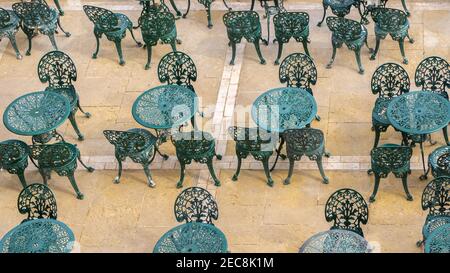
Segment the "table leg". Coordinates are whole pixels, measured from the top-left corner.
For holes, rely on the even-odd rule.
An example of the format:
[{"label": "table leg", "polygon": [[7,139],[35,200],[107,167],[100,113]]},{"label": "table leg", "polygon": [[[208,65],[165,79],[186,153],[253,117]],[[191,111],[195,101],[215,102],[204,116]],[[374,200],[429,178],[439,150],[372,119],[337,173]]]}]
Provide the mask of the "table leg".
[{"label": "table leg", "polygon": [[33,145],[37,143],[38,144],[45,144],[49,142],[54,138],[58,141],[61,142],[65,142],[65,141],[62,135],[55,130],[53,130],[53,131],[37,135],[32,136],[32,143]]},{"label": "table leg", "polygon": [[281,151],[283,147],[285,141],[283,136],[281,134],[280,139],[280,144],[276,152],[277,154],[276,153],[276,158],[274,163],[270,170],[271,171],[273,171],[277,163],[279,157],[285,158],[285,156],[283,155],[281,155]]},{"label": "table leg", "polygon": [[163,143],[167,141],[168,130],[159,130],[155,129],[156,133],[158,139],[155,145],[155,149],[158,154],[165,160],[166,160],[170,157],[166,154],[164,154],[159,150],[159,146]]},{"label": "table leg", "polygon": [[421,141],[420,144],[421,155],[422,159],[423,171],[424,171],[423,175],[420,176],[420,180],[424,180],[427,179],[427,175],[426,171],[425,162],[423,146],[423,141]]}]

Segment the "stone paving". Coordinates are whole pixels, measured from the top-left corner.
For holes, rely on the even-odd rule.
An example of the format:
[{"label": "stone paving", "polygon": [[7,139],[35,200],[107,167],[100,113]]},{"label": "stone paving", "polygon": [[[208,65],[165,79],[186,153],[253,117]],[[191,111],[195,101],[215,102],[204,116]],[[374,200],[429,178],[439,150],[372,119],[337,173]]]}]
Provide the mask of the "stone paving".
[{"label": "stone paving", "polygon": [[[217,224],[227,235],[231,252],[256,251],[294,252],[310,236],[329,227],[323,216],[323,208],[327,198],[333,191],[343,187],[351,187],[361,192],[367,200],[373,186],[373,177],[368,177],[365,171],[369,166],[369,153],[375,136],[371,130],[371,110],[376,97],[370,92],[370,79],[377,66],[386,62],[402,63],[397,43],[388,38],[383,41],[376,61],[370,61],[368,50],[362,49],[362,60],[366,74],[358,75],[353,53],[345,48],[338,50],[333,69],[324,68],[331,55],[330,32],[324,24],[321,28],[316,26],[322,15],[321,0],[285,1],[288,10],[306,10],[310,15],[310,50],[318,70],[318,82],[313,88],[322,121],[314,121],[312,126],[325,131],[327,149],[334,155],[323,163],[331,182],[322,186],[316,166],[306,160],[296,164],[296,169],[291,186],[283,186],[281,181],[287,174],[287,162],[281,162],[274,174],[275,188],[265,186],[262,165],[249,159],[244,160],[242,173],[238,182],[232,182],[231,177],[236,166],[233,142],[225,138],[227,127],[234,124],[253,126],[249,113],[243,115],[257,96],[268,89],[281,86],[278,79],[278,66],[273,66],[278,44],[260,45],[267,64],[260,66],[253,44],[239,44],[235,66],[228,66],[231,54],[222,18],[224,7],[220,0],[213,4],[213,29],[206,28],[206,14],[195,0],[187,18],[176,21],[179,37],[183,43],[177,49],[190,55],[196,64],[199,76],[195,85],[205,116],[197,119],[206,131],[211,131],[218,138],[217,149],[224,157],[222,161],[214,162],[223,184],[219,189],[213,186],[203,165],[193,164],[188,171],[185,186],[194,185],[206,187],[214,194],[219,203],[220,217]],[[98,170],[93,175],[79,170],[78,182],[87,199],[81,201],[75,199],[68,181],[55,175],[49,185],[56,193],[59,209],[59,217],[73,229],[83,251],[151,251],[156,240],[167,230],[176,224],[172,207],[179,190],[174,187],[179,175],[179,166],[174,155],[165,162],[158,155],[151,167],[158,186],[154,189],[147,188],[141,171],[140,166],[127,161],[122,183],[116,186],[111,183],[116,167],[113,148],[102,135],[103,129],[127,129],[138,126],[131,116],[131,105],[142,91],[160,84],[157,78],[156,67],[162,56],[170,51],[170,45],[158,45],[153,48],[152,67],[145,71],[146,51],[137,47],[128,34],[122,43],[126,65],[120,67],[113,42],[102,39],[97,60],[90,59],[95,47],[94,28],[81,9],[83,3],[104,6],[128,15],[136,23],[140,13],[138,2],[133,0],[107,1],[62,0],[65,13],[61,24],[73,34],[69,39],[60,34],[56,37],[59,48],[74,59],[78,72],[78,79],[75,85],[80,94],[82,107],[93,114],[91,118],[77,117],[80,128],[86,139],[80,143],[68,122],[58,129],[67,141],[78,145],[87,162]],[[425,182],[418,181],[419,171],[414,171],[410,178],[411,193],[415,196],[415,202],[407,202],[403,195],[400,181],[390,178],[382,182],[376,203],[370,205],[369,224],[364,228],[367,239],[379,247],[380,252],[418,252],[415,242],[419,237],[425,215],[421,211],[419,201]],[[448,21],[450,17],[450,3],[446,1],[418,1],[408,1],[411,27],[410,32],[416,43],[405,45],[409,64],[403,65],[413,82],[415,68],[424,57],[434,55],[450,60]],[[45,88],[37,76],[36,69],[39,58],[52,48],[47,37],[41,35],[33,39],[32,55],[16,61],[13,49],[6,39],[0,42],[0,106],[1,114],[11,101],[20,95]],[[16,199],[20,189],[16,177],[1,172],[0,205],[3,214],[0,223],[0,236],[23,219],[16,209]],[[380,143],[400,143],[400,136],[391,128],[382,135]],[[282,58],[293,52],[303,52],[301,45],[291,41],[284,49]],[[441,132],[432,135],[437,146],[425,145],[426,154],[444,143]],[[18,137],[0,125],[0,139],[18,138],[29,142],[28,138]],[[16,38],[23,56],[27,45],[26,36],[20,30]],[[419,151],[416,147],[412,161],[412,169],[420,169]],[[235,9],[249,8],[249,0],[229,3]],[[40,181],[37,171],[30,167],[27,176],[28,181]],[[266,21],[257,2],[263,30],[263,36],[267,36]],[[374,47],[373,21],[368,27],[370,47]],[[162,150],[171,155],[175,154],[171,144],[162,144]],[[0,6],[9,8],[14,1],[1,1]],[[400,7],[400,1],[390,0],[388,6]],[[181,10],[185,9],[185,2],[177,1]],[[359,18],[354,9],[349,18]],[[141,40],[140,30],[135,30],[136,37]]]}]

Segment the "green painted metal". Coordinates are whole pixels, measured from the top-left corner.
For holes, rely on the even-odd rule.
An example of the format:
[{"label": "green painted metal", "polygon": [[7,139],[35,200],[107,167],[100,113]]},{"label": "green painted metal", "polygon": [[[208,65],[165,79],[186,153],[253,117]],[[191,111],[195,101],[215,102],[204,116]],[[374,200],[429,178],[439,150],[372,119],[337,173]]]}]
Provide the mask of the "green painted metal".
[{"label": "green painted metal", "polygon": [[341,48],[344,43],[349,50],[354,51],[360,74],[364,74],[364,69],[361,63],[360,53],[361,47],[365,44],[371,53],[372,49],[368,46],[367,41],[367,37],[368,33],[366,27],[360,23],[356,21],[344,18],[339,17],[329,16],[326,20],[328,27],[332,33],[332,39],[333,53],[330,61],[327,65],[327,68],[331,68],[335,58],[337,48]]},{"label": "green painted metal", "polygon": [[346,230],[329,230],[314,235],[306,241],[300,248],[299,253],[370,253],[368,242],[362,237],[354,232]]},{"label": "green painted metal", "polygon": [[333,193],[328,199],[325,206],[325,218],[327,222],[333,222],[332,230],[346,230],[354,232],[363,237],[364,235],[360,224],[367,224],[369,215],[368,206],[361,194],[352,189],[344,188]]},{"label": "green painted metal", "polygon": [[[211,5],[214,0],[198,0],[198,3],[202,4],[205,7],[207,15],[207,23],[208,21],[207,27],[211,29],[213,26],[211,16]],[[185,14],[183,14],[183,18],[187,18],[186,17],[189,12],[190,8],[190,0],[188,0],[188,5]],[[224,0],[224,4],[226,5],[226,3]]]},{"label": "green painted metal", "polygon": [[359,6],[359,1],[357,0],[323,0],[322,5],[323,3],[323,15],[322,20],[316,25],[320,27],[325,19],[328,7],[330,7],[333,14],[339,17],[344,17],[349,14],[352,6]]},{"label": "green painted metal", "polygon": [[115,156],[118,162],[119,166],[118,174],[113,183],[120,183],[120,180],[122,172],[122,162],[128,157],[134,162],[142,165],[147,179],[148,187],[154,187],[155,185],[152,179],[149,167],[155,156],[155,151],[157,148],[157,137],[152,134],[147,130],[138,128],[134,128],[126,131],[106,130],[102,131],[104,135],[109,142],[115,146]]},{"label": "green painted metal", "polygon": [[136,43],[139,48],[142,44],[135,39],[133,32],[133,25],[129,18],[126,15],[118,13],[113,13],[112,11],[99,7],[87,5],[83,5],[83,9],[89,19],[94,25],[94,34],[96,38],[97,44],[96,50],[93,55],[92,58],[96,59],[98,54],[99,48],[100,39],[104,34],[108,40],[114,42],[119,56],[119,64],[124,65],[125,63],[122,52],[121,44],[121,40],[126,36],[126,30],[129,30],[133,39]]},{"label": "green painted metal", "polygon": [[450,224],[446,224],[438,228],[432,233],[430,235],[425,244],[424,252],[427,253],[450,253]]},{"label": "green painted metal", "polygon": [[300,161],[303,156],[307,156],[311,160],[316,161],[324,184],[328,184],[329,180],[324,171],[322,161],[323,156],[329,157],[330,155],[325,149],[325,144],[324,135],[321,130],[312,128],[304,128],[300,129],[294,129],[284,130],[283,137],[286,142],[287,157],[289,160],[289,168],[288,177],[284,181],[284,185],[290,184],[290,181],[293,174],[294,165],[295,161]]},{"label": "green painted metal", "polygon": [[178,196],[175,202],[174,206],[174,210],[176,221],[181,222],[186,221],[186,223],[194,222],[199,223],[213,224],[212,221],[218,219],[219,213],[217,204],[212,195],[206,190],[202,188],[198,187],[189,187],[181,192]]},{"label": "green painted metal", "polygon": [[445,98],[448,99],[449,97],[447,92],[447,88],[450,88],[450,66],[448,62],[442,58],[437,56],[431,56],[421,61],[417,67],[415,73],[415,85],[420,88],[424,91],[428,91],[440,94]]},{"label": "green painted metal", "polygon": [[229,40],[229,44],[232,48],[232,58],[229,65],[234,65],[234,63],[236,52],[236,44],[241,42],[242,38],[245,38],[249,43],[253,43],[259,57],[261,65],[266,63],[263,57],[260,49],[259,42],[261,40],[267,45],[269,42],[261,38],[261,26],[259,16],[257,12],[253,11],[230,11],[225,13],[223,17],[223,21],[227,29],[227,33]]},{"label": "green painted metal", "polygon": [[227,240],[223,232],[213,225],[204,223],[190,222],[174,227],[163,235],[156,244],[153,251],[155,253],[227,253],[228,247]]},{"label": "green painted metal", "polygon": [[176,149],[176,154],[181,167],[180,179],[177,184],[177,188],[182,188],[185,175],[185,166],[189,164],[193,161],[207,165],[215,186],[220,186],[220,182],[215,173],[213,166],[213,158],[215,157],[219,160],[223,157],[215,152],[215,141],[210,133],[199,131],[192,131],[190,132],[178,132],[172,135],[172,142]]},{"label": "green painted metal", "polygon": [[274,23],[276,41],[278,42],[278,52],[277,59],[274,61],[277,66],[281,57],[283,48],[283,44],[288,43],[291,38],[294,38],[297,42],[301,42],[303,46],[305,53],[310,56],[307,45],[310,42],[309,37],[309,17],[308,13],[304,12],[281,12],[283,13],[276,14],[273,19]]},{"label": "green painted metal", "polygon": [[81,201],[84,197],[78,188],[74,175],[75,171],[77,168],[77,160],[90,172],[94,172],[94,168],[87,166],[81,159],[80,151],[78,149],[75,145],[65,142],[60,142],[54,144],[32,145],[30,146],[31,152],[30,157],[37,162],[36,163],[45,185],[50,178],[51,172],[54,171],[60,176],[67,176],[78,197]]},{"label": "green painted metal", "polygon": [[27,218],[22,221],[22,223],[32,220],[39,219],[57,219],[57,205],[55,197],[53,193],[46,185],[34,183],[29,185],[20,192],[18,199],[18,211],[22,214],[26,214]]},{"label": "green painted metal", "polygon": [[81,108],[79,96],[72,82],[77,80],[77,74],[76,67],[72,59],[66,54],[60,51],[51,51],[42,57],[38,65],[38,75],[41,82],[49,85],[46,89],[46,91],[54,92],[62,95],[69,100],[71,110],[68,118],[77,135],[79,140],[83,140],[84,138],[78,127],[75,116],[78,109],[88,118],[92,115],[88,112],[86,112]]},{"label": "green painted metal", "polygon": [[262,162],[267,180],[267,185],[273,186],[274,182],[270,174],[269,165],[269,159],[272,155],[276,144],[273,140],[273,136],[269,133],[259,128],[249,128],[233,126],[228,128],[228,132],[236,143],[235,148],[238,160],[236,173],[233,175],[232,180],[237,181],[240,172],[242,161],[250,155],[256,160]]},{"label": "green painted metal", "polygon": [[371,60],[375,60],[377,54],[379,49],[381,40],[387,38],[385,37],[389,34],[394,41],[398,41],[400,49],[404,64],[408,64],[408,60],[405,55],[404,44],[404,39],[408,38],[409,42],[413,44],[414,40],[410,36],[408,32],[409,26],[409,22],[406,15],[403,11],[396,9],[377,7],[370,9],[371,16],[375,23],[376,46],[374,51],[370,58]]},{"label": "green painted metal", "polygon": [[[284,7],[283,2],[285,0],[274,0],[272,4],[268,3],[273,1],[269,0],[260,0],[260,3],[262,7],[263,7],[265,12],[264,17],[267,21],[267,42],[271,41],[270,40],[270,27],[271,17],[277,15],[281,13],[285,13],[287,11]],[[275,17],[273,18],[275,27],[276,29],[275,21]]]},{"label": "green painted metal", "polygon": [[371,89],[373,94],[378,95],[372,113],[372,126],[375,133],[375,138],[373,148],[377,148],[380,138],[381,132],[386,132],[390,124],[387,114],[387,108],[392,99],[410,91],[410,80],[408,74],[400,65],[393,63],[386,63],[381,65],[377,68],[372,76],[371,83]]},{"label": "green painted metal", "polygon": [[147,48],[148,56],[147,65],[146,63],[145,69],[149,69],[151,61],[152,47],[157,45],[158,41],[160,41],[165,44],[170,44],[173,51],[176,51],[176,43],[180,40],[177,40],[177,34],[174,15],[172,13],[163,11],[155,12],[148,12],[142,15],[139,19],[139,25],[141,25],[141,30],[143,39]]},{"label": "green painted metal", "polygon": [[15,36],[20,26],[20,19],[18,15],[13,11],[0,8],[0,42],[2,38],[7,37],[10,41],[12,46],[15,51],[17,60],[18,59],[22,59],[22,55],[21,55],[17,45]]},{"label": "green painted metal", "polygon": [[375,148],[371,152],[371,170],[374,174],[375,178],[375,183],[373,192],[369,200],[370,202],[374,202],[378,189],[381,178],[385,178],[392,172],[396,178],[401,178],[404,190],[408,201],[412,201],[413,198],[408,189],[407,178],[411,171],[410,166],[410,161],[412,154],[412,148],[408,146],[402,146],[394,144],[385,144]]},{"label": "green painted metal", "polygon": [[428,169],[426,174],[428,174],[429,170],[431,170],[433,177],[438,178],[436,177],[445,176],[450,176],[450,146],[443,146],[436,149],[431,153],[429,154],[428,161]]},{"label": "green painted metal", "polygon": [[11,174],[16,174],[24,188],[27,186],[25,177],[24,172],[28,165],[28,157],[30,153],[29,148],[27,144],[19,140],[8,140],[0,142],[0,170],[3,169],[7,171]]},{"label": "green painted metal", "polygon": [[[407,16],[410,16],[410,13],[408,9],[407,8],[406,4],[406,0],[401,0],[402,5],[405,13]],[[380,0],[379,3],[380,1],[380,6],[382,7],[386,7],[386,5],[388,1],[389,0]]]}]

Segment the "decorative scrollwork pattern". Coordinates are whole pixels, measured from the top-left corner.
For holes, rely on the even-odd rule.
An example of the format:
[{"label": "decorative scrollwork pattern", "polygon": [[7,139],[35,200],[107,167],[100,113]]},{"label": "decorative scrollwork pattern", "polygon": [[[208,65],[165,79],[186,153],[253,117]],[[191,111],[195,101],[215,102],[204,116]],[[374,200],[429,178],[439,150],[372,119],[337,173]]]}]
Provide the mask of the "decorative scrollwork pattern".
[{"label": "decorative scrollwork pattern", "polygon": [[116,14],[109,10],[99,7],[87,5],[84,5],[83,8],[85,13],[89,19],[89,20],[93,22],[97,28],[104,32],[108,32],[113,31],[117,29],[119,23],[119,19],[116,15]]},{"label": "decorative scrollwork pattern", "polygon": [[397,64],[393,63],[385,63],[378,67],[375,71],[372,77],[371,82],[371,88],[373,94],[378,94],[380,98],[392,98],[403,94],[409,92],[410,88],[410,80],[408,74],[404,68]]},{"label": "decorative scrollwork pattern", "polygon": [[76,81],[77,75],[76,67],[72,59],[68,55],[63,52],[59,51],[51,51],[43,56],[39,62],[38,67],[38,74],[39,78],[42,83],[47,83],[48,81],[50,87],[66,87],[72,85],[72,81]]},{"label": "decorative scrollwork pattern", "polygon": [[290,129],[285,131],[283,135],[286,141],[286,147],[287,157],[296,160],[300,160],[303,155],[307,156],[312,160],[316,160],[321,157],[325,154],[324,141],[324,136],[322,131],[318,129],[310,128],[304,128],[300,129]]},{"label": "decorative scrollwork pattern", "polygon": [[447,176],[450,176],[450,146],[442,146],[433,151],[429,156],[428,161],[429,169],[430,167],[433,177]]},{"label": "decorative scrollwork pattern", "polygon": [[192,82],[195,82],[197,79],[197,69],[192,59],[186,54],[182,52],[179,51],[175,52],[171,52],[162,57],[159,63],[158,68],[158,75],[159,81],[163,83],[186,86],[190,89],[195,92]]},{"label": "decorative scrollwork pattern", "polygon": [[314,63],[310,57],[305,54],[301,53],[293,53],[286,57],[282,62],[279,69],[279,79],[281,83],[286,83],[288,87],[295,87],[304,89],[311,94],[313,94],[310,84],[315,85],[317,81],[317,70]]},{"label": "decorative scrollwork pattern", "polygon": [[412,148],[408,146],[402,146],[391,144],[385,144],[385,145],[375,148],[371,151],[371,157],[372,171],[379,177],[383,178],[387,177],[390,172],[394,173],[395,176],[399,178],[407,176],[410,170],[410,159],[412,155]]},{"label": "decorative scrollwork pattern", "polygon": [[332,230],[319,233],[310,238],[304,243],[300,249],[299,253],[365,253],[369,252],[368,246],[368,242],[362,237],[352,232],[345,230]]},{"label": "decorative scrollwork pattern", "polygon": [[436,56],[432,56],[425,59],[420,62],[416,69],[415,74],[415,82],[416,86],[421,87],[425,91],[429,91],[437,93],[443,96],[448,99],[448,94],[446,90],[448,88],[450,88],[450,67],[448,62],[442,58]]},{"label": "decorative scrollwork pattern", "polygon": [[175,217],[178,222],[186,221],[186,223],[193,222],[199,222],[203,223],[212,224],[212,220],[217,220],[219,215],[218,208],[217,204],[212,195],[206,190],[202,188],[198,187],[191,187],[182,191],[178,196],[175,202],[174,209]]},{"label": "decorative scrollwork pattern", "polygon": [[175,18],[172,13],[168,12],[160,11],[162,12],[149,12],[145,14],[139,18],[139,23],[141,24],[141,28],[142,36],[144,41],[147,46],[155,46],[160,39],[164,43],[169,43],[173,42],[176,38],[177,34],[175,23]]},{"label": "decorative scrollwork pattern", "polygon": [[19,195],[18,202],[18,209],[21,214],[27,214],[27,217],[24,221],[32,220],[37,219],[57,219],[57,204],[54,195],[50,189],[46,186],[42,184],[31,184],[22,190]]},{"label": "decorative scrollwork pattern", "polygon": [[436,229],[429,237],[425,242],[425,253],[449,253],[450,249],[450,224],[447,224]]},{"label": "decorative scrollwork pattern", "polygon": [[297,42],[301,42],[308,39],[309,33],[309,17],[308,13],[304,12],[283,12],[275,15],[273,19],[274,23],[275,31],[275,35],[278,42],[286,43],[289,42],[290,38],[294,38]]},{"label": "decorative scrollwork pattern", "polygon": [[227,32],[229,40],[235,43],[239,43],[243,37],[250,43],[258,42],[261,38],[261,27],[258,13],[254,11],[232,11],[224,14],[223,19],[224,24],[227,28]]},{"label": "decorative scrollwork pattern", "polygon": [[429,210],[427,218],[431,217],[440,216],[446,216],[450,217],[450,177],[443,176],[436,178],[429,183],[425,188],[422,195],[422,199],[421,204],[423,210]]},{"label": "decorative scrollwork pattern", "polygon": [[139,163],[148,163],[152,158],[154,154],[154,145],[156,144],[157,138],[152,134],[148,131],[144,129],[131,129],[127,131],[104,130],[103,132],[106,138],[110,143],[114,145],[115,149],[116,158],[121,161],[125,160],[126,157],[130,157],[134,162]]},{"label": "decorative scrollwork pattern", "polygon": [[338,17],[333,17],[331,16],[326,18],[327,25],[332,32],[332,36],[333,44],[341,45],[342,43],[346,44],[348,48],[354,50],[361,47],[365,40],[367,35],[367,31],[363,25],[356,21],[344,18]]}]

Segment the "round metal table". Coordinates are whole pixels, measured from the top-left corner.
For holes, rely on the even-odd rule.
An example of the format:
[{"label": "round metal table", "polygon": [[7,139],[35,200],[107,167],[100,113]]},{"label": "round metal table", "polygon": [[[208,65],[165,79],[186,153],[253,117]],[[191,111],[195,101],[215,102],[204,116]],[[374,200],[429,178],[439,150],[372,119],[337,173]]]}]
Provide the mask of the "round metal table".
[{"label": "round metal table", "polygon": [[425,253],[450,253],[450,224],[446,224],[434,230],[426,240],[425,243]]},{"label": "round metal table", "polygon": [[191,222],[174,227],[163,235],[158,241],[153,250],[154,253],[226,253],[228,248],[226,238],[222,231],[213,225],[203,223]]},{"label": "round metal table", "polygon": [[36,220],[32,220],[22,223],[11,230],[4,236],[0,242],[0,253],[68,253],[72,251],[75,240],[74,235],[67,225],[59,221],[51,219],[38,219]]},{"label": "round metal table", "polygon": [[363,237],[352,231],[335,229],[318,233],[307,240],[301,247],[299,251],[301,253],[366,253],[370,252],[368,247],[368,243]]},{"label": "round metal table", "polygon": [[259,96],[253,103],[251,112],[252,118],[259,127],[269,132],[281,133],[280,137],[281,141],[277,151],[277,155],[274,164],[271,169],[272,171],[275,167],[284,144],[284,139],[282,133],[287,129],[298,129],[303,128],[312,122],[317,113],[317,105],[313,96],[304,89],[291,87],[283,87],[269,90]]},{"label": "round metal table", "polygon": [[48,135],[62,137],[56,132],[56,128],[60,126],[68,117],[70,113],[70,103],[68,99],[61,95],[54,92],[44,91],[35,92],[26,94],[14,100],[6,109],[3,116],[3,123],[8,130],[18,135],[33,136],[33,141],[42,142],[38,140],[46,139],[48,142]]},{"label": "round metal table", "polygon": [[[426,135],[432,133],[444,128],[444,136],[447,141],[447,132],[446,128],[450,120],[450,103],[442,96],[431,92],[417,91],[403,94],[392,99],[388,106],[387,113],[388,119],[393,126],[400,131],[412,135],[419,135],[423,141],[425,134]],[[423,144],[420,140],[420,145],[424,174],[421,178],[426,178],[426,171],[424,157]],[[403,142],[407,143],[406,138]]]}]

